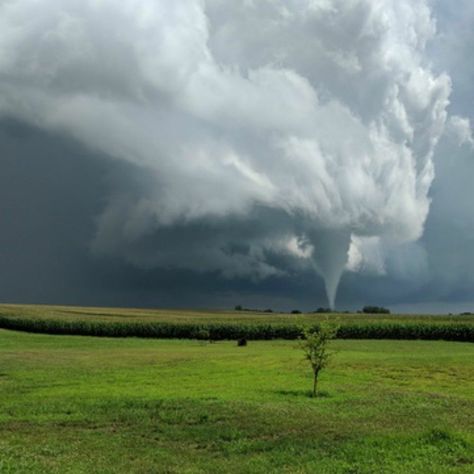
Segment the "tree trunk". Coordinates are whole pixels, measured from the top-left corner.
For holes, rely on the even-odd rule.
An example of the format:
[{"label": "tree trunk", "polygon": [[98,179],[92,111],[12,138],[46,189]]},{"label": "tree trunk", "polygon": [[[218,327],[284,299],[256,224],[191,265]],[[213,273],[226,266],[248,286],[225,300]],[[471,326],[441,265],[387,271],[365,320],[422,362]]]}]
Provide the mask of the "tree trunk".
[{"label": "tree trunk", "polygon": [[313,390],[312,397],[316,397],[317,395],[317,384],[318,372],[314,372]]}]

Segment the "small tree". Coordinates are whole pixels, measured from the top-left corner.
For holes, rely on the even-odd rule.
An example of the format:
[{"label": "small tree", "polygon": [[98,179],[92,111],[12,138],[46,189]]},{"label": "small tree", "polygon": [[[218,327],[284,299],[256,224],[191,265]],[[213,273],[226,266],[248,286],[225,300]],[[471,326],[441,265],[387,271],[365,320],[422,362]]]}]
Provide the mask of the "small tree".
[{"label": "small tree", "polygon": [[300,346],[304,353],[305,359],[308,360],[311,366],[313,374],[313,387],[312,396],[317,397],[317,389],[318,377],[321,370],[327,366],[331,353],[328,349],[328,343],[335,338],[338,328],[336,325],[325,323],[321,323],[317,328],[303,328],[303,337],[300,341]]}]

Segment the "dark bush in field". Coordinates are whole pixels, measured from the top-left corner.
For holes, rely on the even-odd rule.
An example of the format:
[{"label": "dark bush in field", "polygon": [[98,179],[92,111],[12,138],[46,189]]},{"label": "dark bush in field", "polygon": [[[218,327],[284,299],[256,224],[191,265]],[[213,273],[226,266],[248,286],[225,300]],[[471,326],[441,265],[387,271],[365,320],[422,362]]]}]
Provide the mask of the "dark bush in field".
[{"label": "dark bush in field", "polygon": [[[266,324],[211,323],[207,324],[186,323],[142,322],[67,321],[56,319],[52,320],[0,316],[0,328],[39,333],[118,337],[168,338],[222,340],[238,340],[244,338],[248,340],[259,340],[282,339],[294,340],[301,336],[301,326],[292,323]],[[474,323],[434,323],[430,322],[396,323],[369,323],[351,323],[341,324],[337,332],[336,338],[349,339],[417,339],[463,341],[474,342]],[[319,327],[318,323],[307,327]]]},{"label": "dark bush in field", "polygon": [[247,346],[247,339],[243,338],[241,338],[240,340],[239,338],[237,345],[242,347],[243,346]]},{"label": "dark bush in field", "polygon": [[386,308],[377,306],[364,306],[362,310],[363,313],[370,314],[390,314],[390,310]]},{"label": "dark bush in field", "polygon": [[301,314],[301,311],[299,310],[293,310],[292,309],[291,314]]}]

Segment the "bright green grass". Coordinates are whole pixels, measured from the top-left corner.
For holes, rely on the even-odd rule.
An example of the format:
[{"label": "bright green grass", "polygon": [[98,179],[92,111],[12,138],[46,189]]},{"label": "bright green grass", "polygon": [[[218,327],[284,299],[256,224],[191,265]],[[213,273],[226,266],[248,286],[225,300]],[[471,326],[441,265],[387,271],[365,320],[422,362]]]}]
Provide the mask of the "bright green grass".
[{"label": "bright green grass", "polygon": [[331,313],[332,314],[304,314],[296,315],[285,313],[273,313],[238,311],[212,310],[143,309],[125,308],[90,307],[31,305],[18,305],[0,304],[0,316],[8,316],[49,319],[101,321],[117,321],[185,323],[279,323],[285,323],[300,324],[316,322],[327,318],[336,320],[340,323],[377,322],[467,322],[474,323],[474,315],[459,316],[461,315],[385,315]]},{"label": "bright green grass", "polygon": [[29,334],[0,330],[0,472],[51,473],[174,473],[255,472],[332,473],[474,473],[474,344],[421,341],[333,341],[336,352],[332,364],[321,376],[322,397],[310,399],[311,376],[294,341],[250,342],[247,347],[237,347],[234,342],[202,343],[196,341],[117,339]]}]

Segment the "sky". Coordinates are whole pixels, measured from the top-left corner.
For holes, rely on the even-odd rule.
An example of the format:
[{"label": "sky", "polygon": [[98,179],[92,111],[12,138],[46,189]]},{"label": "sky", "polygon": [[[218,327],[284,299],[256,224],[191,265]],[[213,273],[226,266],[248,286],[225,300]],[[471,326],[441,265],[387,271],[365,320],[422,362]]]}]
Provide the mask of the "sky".
[{"label": "sky", "polygon": [[474,311],[474,62],[470,60],[474,44],[474,7],[471,1],[425,0],[183,0],[175,3],[162,0],[43,0],[0,0],[0,302],[156,307],[230,308],[238,304],[256,308],[311,310],[321,306],[352,310],[373,303],[406,312],[443,312]]}]

